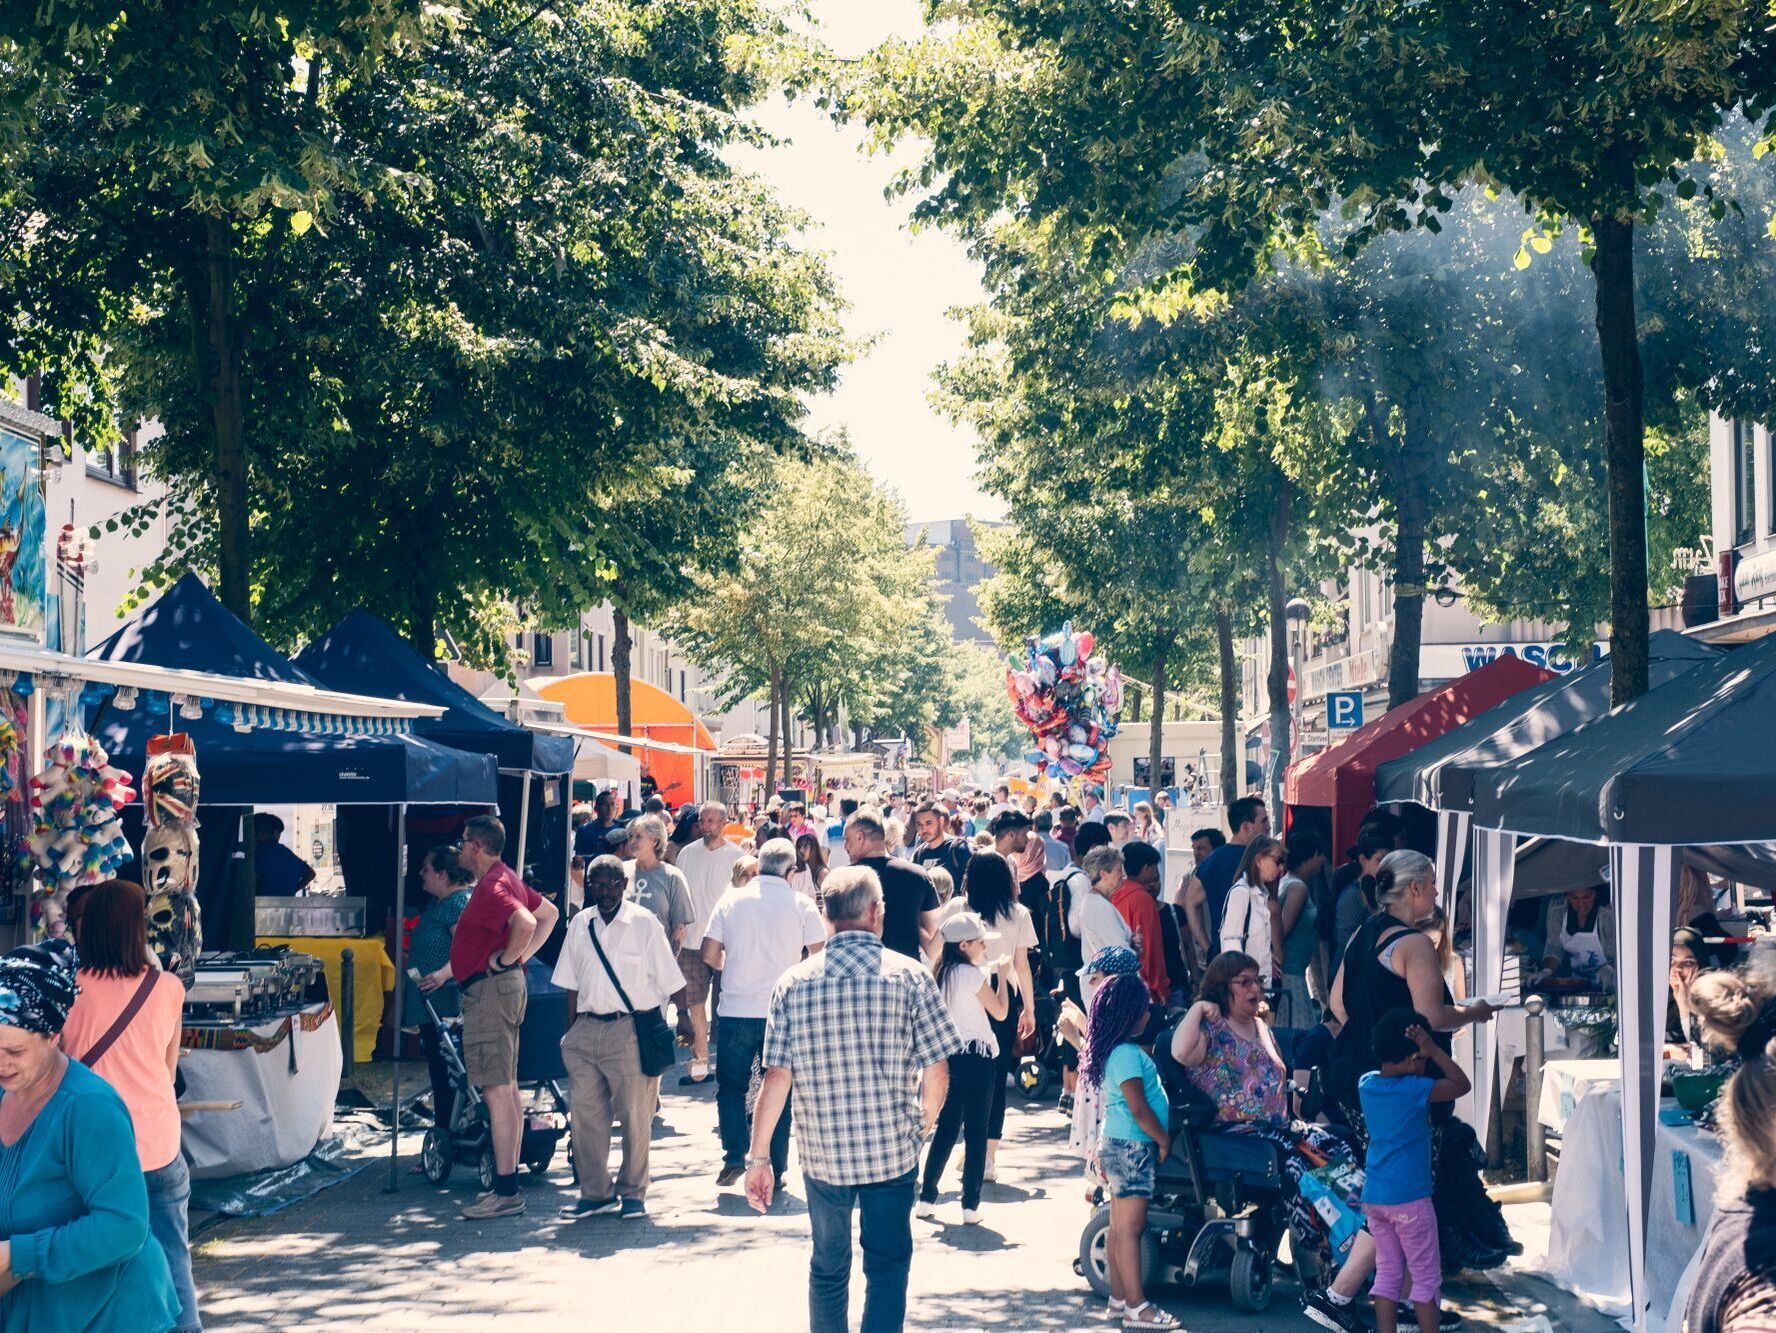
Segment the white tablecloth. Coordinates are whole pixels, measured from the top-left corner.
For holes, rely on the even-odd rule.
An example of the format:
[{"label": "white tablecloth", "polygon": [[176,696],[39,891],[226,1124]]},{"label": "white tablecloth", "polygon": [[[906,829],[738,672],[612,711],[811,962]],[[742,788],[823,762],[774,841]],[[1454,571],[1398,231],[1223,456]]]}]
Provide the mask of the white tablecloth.
[{"label": "white tablecloth", "polygon": [[[1545,1063],[1539,1103],[1537,1111],[1540,1122],[1556,1133],[1565,1133],[1564,1128],[1579,1102],[1594,1088],[1612,1088],[1620,1091],[1620,1063],[1615,1059],[1551,1060]],[[1620,1143],[1618,1095],[1617,1105],[1618,1129],[1614,1139]],[[1565,1155],[1563,1150],[1561,1167],[1564,1171]]]},{"label": "white tablecloth", "polygon": [[286,1166],[303,1159],[330,1128],[343,1062],[342,1042],[332,1006],[318,1002],[293,1018],[234,1028],[186,1028],[180,1065],[186,1085],[184,1101],[242,1101],[240,1109],[197,1113],[184,1119],[183,1142],[195,1178],[217,1178]]},{"label": "white tablecloth", "polygon": [[[1692,1280],[1688,1270],[1698,1251],[1715,1207],[1715,1176],[1724,1154],[1718,1138],[1692,1125],[1670,1126],[1660,1122],[1655,1129],[1655,1161],[1649,1208],[1647,1269],[1652,1299],[1652,1315],[1665,1320],[1673,1307],[1682,1315],[1678,1296],[1686,1297]],[[1686,1219],[1679,1211],[1677,1182],[1680,1159],[1688,1180],[1690,1201]]]}]

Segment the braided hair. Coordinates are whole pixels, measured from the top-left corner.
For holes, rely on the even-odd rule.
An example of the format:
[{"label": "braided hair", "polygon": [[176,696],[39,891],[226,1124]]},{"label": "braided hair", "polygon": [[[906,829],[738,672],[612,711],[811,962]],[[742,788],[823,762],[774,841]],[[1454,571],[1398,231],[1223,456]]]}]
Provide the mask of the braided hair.
[{"label": "braided hair", "polygon": [[1146,985],[1138,975],[1120,974],[1108,977],[1099,988],[1091,1004],[1085,1047],[1080,1060],[1080,1076],[1091,1087],[1101,1087],[1106,1063],[1114,1048],[1137,1036],[1144,1029],[1149,1013],[1149,997]]}]

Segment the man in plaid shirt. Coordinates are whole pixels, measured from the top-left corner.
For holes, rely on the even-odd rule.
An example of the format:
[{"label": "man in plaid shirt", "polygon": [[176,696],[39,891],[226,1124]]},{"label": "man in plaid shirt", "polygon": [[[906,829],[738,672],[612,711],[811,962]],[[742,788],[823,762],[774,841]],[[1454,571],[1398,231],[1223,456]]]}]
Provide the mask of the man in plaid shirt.
[{"label": "man in plaid shirt", "polygon": [[919,1148],[932,1131],[948,1090],[947,1061],[962,1045],[930,972],[918,962],[883,948],[883,896],[877,875],[865,866],[831,872],[824,885],[826,915],[832,934],[824,950],[784,973],[772,997],[762,1058],[766,1071],[755,1105],[751,1148],[745,1162],[747,1197],[757,1211],[769,1209],[775,1184],[769,1149],[773,1130],[794,1086],[795,1137],[807,1191],[813,1246],[809,1283],[811,1333],[844,1333],[848,1328],[848,1288],[852,1259],[851,1214],[858,1210],[866,1287],[861,1333],[897,1333],[903,1326],[912,1247],[911,1222]]}]

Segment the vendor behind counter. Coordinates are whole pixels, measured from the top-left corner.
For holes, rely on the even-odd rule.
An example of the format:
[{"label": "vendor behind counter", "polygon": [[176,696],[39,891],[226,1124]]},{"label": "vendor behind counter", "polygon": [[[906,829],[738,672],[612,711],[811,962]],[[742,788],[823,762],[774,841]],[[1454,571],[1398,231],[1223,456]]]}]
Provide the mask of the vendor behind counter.
[{"label": "vendor behind counter", "polygon": [[266,812],[256,812],[253,817],[255,844],[254,872],[256,896],[265,897],[295,897],[316,880],[316,870],[281,841],[285,826],[279,816]]}]

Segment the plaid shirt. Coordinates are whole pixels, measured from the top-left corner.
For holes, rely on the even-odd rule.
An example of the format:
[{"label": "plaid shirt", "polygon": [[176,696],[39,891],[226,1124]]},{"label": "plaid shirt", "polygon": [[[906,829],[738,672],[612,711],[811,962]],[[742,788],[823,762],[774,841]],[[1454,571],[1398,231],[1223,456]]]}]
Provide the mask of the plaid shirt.
[{"label": "plaid shirt", "polygon": [[798,1152],[808,1176],[833,1186],[867,1184],[900,1177],[915,1168],[923,1136],[917,1077],[922,1069],[959,1052],[963,1047],[930,972],[917,961],[884,949],[880,937],[866,931],[845,931],[831,937],[824,950],[784,973],[772,995],[762,1064],[791,1071]]}]

